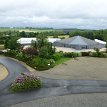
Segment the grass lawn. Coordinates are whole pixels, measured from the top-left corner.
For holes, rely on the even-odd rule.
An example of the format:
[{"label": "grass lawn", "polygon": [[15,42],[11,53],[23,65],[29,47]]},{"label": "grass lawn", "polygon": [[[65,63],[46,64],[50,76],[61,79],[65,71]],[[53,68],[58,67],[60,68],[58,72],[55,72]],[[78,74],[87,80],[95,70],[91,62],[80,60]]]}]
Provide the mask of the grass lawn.
[{"label": "grass lawn", "polygon": [[33,29],[21,28],[0,28],[0,32],[12,31],[16,31],[23,32],[21,31],[30,32],[44,32],[57,31],[63,31],[61,30],[49,29],[35,29],[37,28]]},{"label": "grass lawn", "polygon": [[7,28],[0,28],[0,32],[12,31],[16,30],[15,29]]},{"label": "grass lawn", "polygon": [[25,31],[26,32],[35,32],[33,33],[37,32],[41,33],[39,32],[46,32],[55,31],[51,29],[47,30],[43,29],[45,30],[33,29],[29,30],[31,29],[19,29],[19,32]]},{"label": "grass lawn", "polygon": [[4,49],[4,45],[0,45],[0,50],[3,50]]},{"label": "grass lawn", "polygon": [[[60,35],[59,34],[58,38],[64,38],[62,37],[69,38],[69,35],[62,35],[64,36]],[[55,36],[48,36],[48,38],[53,38]]]},{"label": "grass lawn", "polygon": [[62,64],[71,59],[72,58],[66,58],[64,57],[59,60],[55,62],[55,66],[56,65]]}]

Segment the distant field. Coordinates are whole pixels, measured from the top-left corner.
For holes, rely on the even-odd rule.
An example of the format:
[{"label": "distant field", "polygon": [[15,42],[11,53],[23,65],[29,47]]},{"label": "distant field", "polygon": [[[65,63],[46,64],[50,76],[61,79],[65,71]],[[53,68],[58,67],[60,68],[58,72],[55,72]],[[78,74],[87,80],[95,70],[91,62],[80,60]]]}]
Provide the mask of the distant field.
[{"label": "distant field", "polygon": [[[59,34],[58,38],[64,38],[62,37],[67,38],[69,38],[69,35],[62,35],[64,36],[60,35]],[[53,38],[55,36],[48,36],[48,38]]]},{"label": "distant field", "polygon": [[0,28],[0,32],[10,31],[14,31],[15,29],[17,32],[17,29],[7,28]]},{"label": "distant field", "polygon": [[43,30],[39,29],[41,30],[37,29],[19,29],[19,32],[25,31],[26,32],[45,32],[56,31],[52,29],[47,29],[49,30],[45,29],[47,30],[43,29],[45,30],[41,29]]},{"label": "distant field", "polygon": [[[0,28],[0,32],[11,31],[16,31],[23,32],[21,31],[30,32],[46,32],[55,31],[57,30],[51,29],[35,29],[37,28],[33,29],[29,29],[19,28]],[[56,31],[60,31],[62,30],[58,30]]]}]

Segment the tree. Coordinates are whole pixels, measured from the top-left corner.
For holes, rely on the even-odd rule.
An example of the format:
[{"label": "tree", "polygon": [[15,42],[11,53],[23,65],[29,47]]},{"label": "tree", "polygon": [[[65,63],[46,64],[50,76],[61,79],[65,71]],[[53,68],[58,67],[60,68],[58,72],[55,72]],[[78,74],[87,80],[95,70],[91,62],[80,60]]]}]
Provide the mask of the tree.
[{"label": "tree", "polygon": [[46,59],[50,58],[51,58],[51,57],[55,52],[55,48],[53,48],[51,43],[49,43],[46,36],[42,33],[37,36],[37,40],[36,41],[32,41],[32,45],[37,51],[39,57],[44,58],[48,58]]},{"label": "tree", "polygon": [[10,38],[12,39],[7,39],[5,42],[5,48],[12,49],[10,50],[15,50],[19,48],[21,46],[19,45],[21,44],[17,43],[17,39],[15,38]]},{"label": "tree", "polygon": [[26,31],[22,31],[21,33],[20,31],[20,36],[23,37],[27,37],[26,33],[24,32]]}]

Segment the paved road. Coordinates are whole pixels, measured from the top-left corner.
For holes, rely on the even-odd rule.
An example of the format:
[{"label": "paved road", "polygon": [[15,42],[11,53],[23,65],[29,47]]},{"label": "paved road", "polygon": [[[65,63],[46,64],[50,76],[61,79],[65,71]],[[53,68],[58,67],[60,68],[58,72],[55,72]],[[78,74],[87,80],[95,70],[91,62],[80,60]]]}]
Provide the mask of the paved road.
[{"label": "paved road", "polygon": [[35,100],[26,102],[19,104],[21,103],[14,105],[8,107],[107,107],[107,94],[103,93],[95,93],[93,94],[76,94],[61,96],[51,97]]},{"label": "paved road", "polygon": [[0,57],[0,63],[6,67],[9,72],[9,76],[8,74],[7,78],[0,82],[0,91],[1,91],[9,85],[11,84],[11,83],[16,77],[18,75],[22,72],[29,72],[26,68],[17,62],[14,61],[6,57]]},{"label": "paved road", "polygon": [[0,107],[6,107],[6,106],[15,104],[19,103],[33,100],[43,98],[54,96],[59,96],[72,94],[89,93],[101,93],[107,92],[107,81],[98,81],[82,80],[57,80],[40,77],[43,82],[43,88],[42,88],[39,90],[29,92],[25,93],[11,93],[9,90],[9,86],[13,80],[14,80],[16,76],[22,72],[29,72],[24,66],[17,62],[11,59],[5,57],[1,57],[0,59],[0,63],[4,65],[8,70],[9,71],[9,75],[4,81],[0,82]]}]

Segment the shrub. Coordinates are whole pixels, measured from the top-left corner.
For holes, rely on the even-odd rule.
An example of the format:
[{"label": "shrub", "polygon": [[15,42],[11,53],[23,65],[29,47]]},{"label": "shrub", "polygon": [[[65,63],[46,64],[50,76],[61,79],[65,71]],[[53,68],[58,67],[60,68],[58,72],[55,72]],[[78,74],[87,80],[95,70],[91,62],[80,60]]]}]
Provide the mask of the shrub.
[{"label": "shrub", "polygon": [[4,55],[12,57],[16,57],[16,56],[18,52],[17,50],[8,50],[8,51],[4,53]]},{"label": "shrub", "polygon": [[107,53],[103,53],[105,59],[106,57],[107,59]]},{"label": "shrub", "polygon": [[60,39],[65,39],[65,37],[60,37]]},{"label": "shrub", "polygon": [[41,47],[41,48],[38,53],[38,56],[42,58],[48,58],[49,56],[48,48],[46,47]]},{"label": "shrub", "polygon": [[16,78],[12,84],[10,89],[14,92],[26,91],[29,90],[41,88],[42,84],[41,80],[39,79],[40,78],[31,74],[25,74],[23,73],[21,74]]},{"label": "shrub", "polygon": [[37,54],[37,50],[36,49],[32,47],[27,47],[29,48],[23,49],[23,51],[24,53],[30,56],[36,55]]},{"label": "shrub", "polygon": [[101,51],[97,48],[93,49],[97,52],[92,52],[91,51],[90,56],[95,57],[99,57],[104,58],[105,57],[103,52],[99,52]]},{"label": "shrub", "polygon": [[95,52],[90,52],[89,56],[94,57],[98,57],[98,54]]},{"label": "shrub", "polygon": [[0,49],[0,55],[3,55],[3,53]]},{"label": "shrub", "polygon": [[78,57],[81,57],[82,55],[80,51],[78,54]]},{"label": "shrub", "polygon": [[89,56],[90,54],[90,52],[81,52],[81,55],[84,56]]},{"label": "shrub", "polygon": [[99,52],[98,57],[99,57],[103,58],[104,56],[103,52]]},{"label": "shrub", "polygon": [[31,66],[37,70],[42,71],[42,70],[46,70],[53,67],[55,62],[54,61],[53,59],[46,59],[38,57],[36,57],[32,59],[29,63]]},{"label": "shrub", "polygon": [[62,55],[64,55],[64,57],[69,57],[73,58],[81,56],[80,53],[72,52],[66,52]]},{"label": "shrub", "polygon": [[63,53],[62,52],[58,52],[53,55],[53,59],[56,61],[62,58],[60,57],[63,57]]},{"label": "shrub", "polygon": [[106,57],[106,53],[100,52],[92,52],[91,51],[90,56],[94,57],[98,57],[102,58]]},{"label": "shrub", "polygon": [[22,61],[26,62],[30,60],[31,60],[32,57],[22,52],[18,52],[16,56],[17,59]]},{"label": "shrub", "polygon": [[24,56],[22,52],[18,52],[16,56],[17,59],[19,60],[23,60],[23,56]]}]

